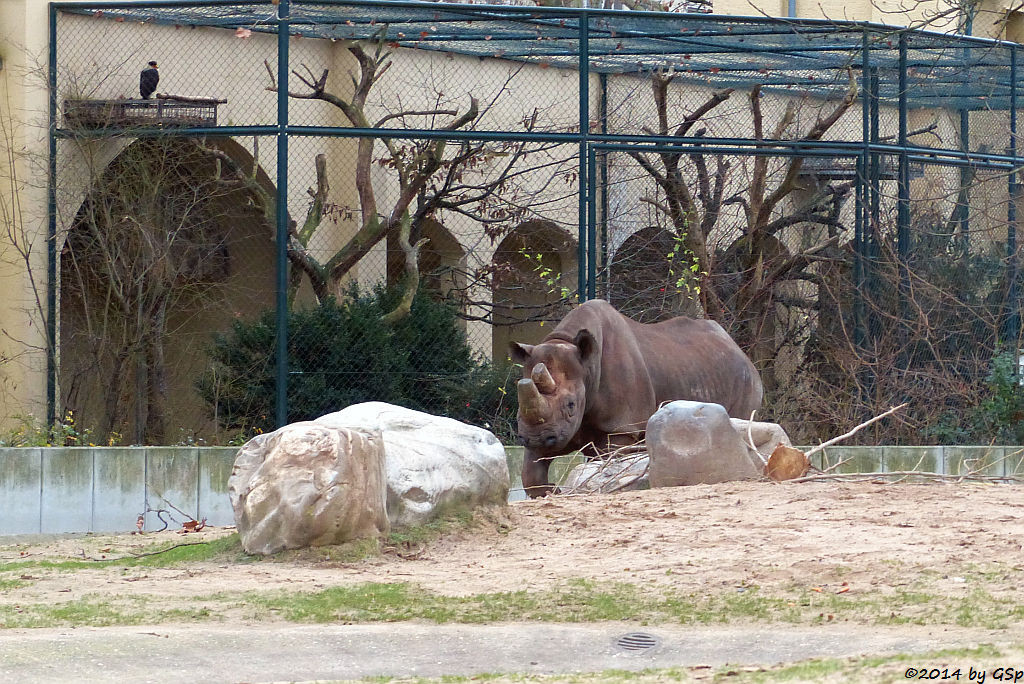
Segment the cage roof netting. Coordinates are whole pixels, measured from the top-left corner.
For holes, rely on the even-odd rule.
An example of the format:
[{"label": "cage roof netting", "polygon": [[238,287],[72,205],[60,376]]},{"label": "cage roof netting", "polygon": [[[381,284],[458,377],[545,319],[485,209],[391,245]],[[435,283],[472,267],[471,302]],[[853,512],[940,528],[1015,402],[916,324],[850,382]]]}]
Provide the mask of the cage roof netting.
[{"label": "cage roof netting", "polygon": [[[850,69],[861,78],[865,68],[876,69],[879,98],[896,103],[901,92],[900,73],[904,74],[908,106],[974,110],[1009,110],[1019,44],[866,23],[589,9],[361,0],[313,2],[290,0],[289,29],[293,35],[334,40],[382,39],[392,46],[530,62],[546,67],[581,69],[581,44],[587,52],[586,69],[603,73],[643,73],[661,69],[717,87],[761,87],[794,90],[825,98],[846,87]],[[267,2],[158,0],[154,2],[54,3],[57,9],[125,20],[277,32],[277,6]]]}]

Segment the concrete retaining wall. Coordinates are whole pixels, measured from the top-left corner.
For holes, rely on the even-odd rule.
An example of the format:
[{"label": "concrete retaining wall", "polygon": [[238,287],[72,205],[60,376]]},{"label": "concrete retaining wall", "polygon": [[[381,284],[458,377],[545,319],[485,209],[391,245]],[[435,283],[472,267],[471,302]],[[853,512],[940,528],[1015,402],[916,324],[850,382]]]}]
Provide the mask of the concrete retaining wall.
[{"label": "concrete retaining wall", "polygon": [[[971,473],[996,477],[1024,477],[1024,446],[946,446],[912,447],[883,446],[879,447],[839,447],[828,448],[824,454],[816,454],[812,459],[814,465],[823,468],[842,462],[834,471],[839,473],[914,471],[939,473],[949,475],[966,475]],[[800,447],[806,451],[809,447]]]},{"label": "concrete retaining wall", "polygon": [[[172,506],[198,521],[205,517],[210,525],[233,525],[233,515],[227,496],[227,483],[238,448],[232,447],[71,447],[67,448],[0,448],[0,535],[88,532],[118,532],[135,530],[138,515],[145,515],[145,531],[157,530],[164,526],[154,510],[167,509],[180,524],[171,524],[171,529],[177,529],[185,516],[173,510]],[[844,461],[835,472],[860,472],[912,470],[954,474],[974,472],[1001,477],[1024,476],[1024,447],[938,447],[833,447],[815,458],[815,466],[822,467]],[[520,478],[522,447],[507,447],[512,484],[509,500],[525,499]],[[560,457],[552,466],[552,476],[559,481],[579,457]]]},{"label": "concrete retaining wall", "polygon": [[[164,526],[154,511],[165,508],[180,523],[187,515],[197,520],[204,518],[212,525],[231,525],[235,521],[227,496],[227,483],[238,448],[213,447],[69,447],[65,448],[0,448],[0,535],[39,533],[106,532],[135,530],[138,515],[145,515],[145,531],[157,530]],[[171,529],[181,528],[172,523]]]}]

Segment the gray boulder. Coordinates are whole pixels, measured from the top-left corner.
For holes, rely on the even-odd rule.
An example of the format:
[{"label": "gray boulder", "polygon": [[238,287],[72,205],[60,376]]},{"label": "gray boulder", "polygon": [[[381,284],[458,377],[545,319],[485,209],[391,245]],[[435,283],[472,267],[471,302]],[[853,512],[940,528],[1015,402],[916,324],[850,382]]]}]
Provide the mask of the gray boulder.
[{"label": "gray boulder", "polygon": [[335,544],[357,538],[378,536],[389,532],[389,521],[386,512],[386,490],[384,441],[379,432],[329,426],[312,422],[298,422],[249,440],[239,451],[228,484],[228,492],[243,547],[248,553],[265,555],[288,549]]},{"label": "gray boulder", "polygon": [[368,402],[354,405],[316,419],[317,424],[335,428],[349,427],[381,432],[384,445],[386,469],[388,518],[393,526],[400,527],[423,524],[447,509],[490,503],[503,504],[507,501],[510,480],[504,447],[490,431],[452,420],[381,402]]},{"label": "gray boulder", "polygon": [[646,439],[650,458],[649,475],[651,487],[709,484],[738,480],[759,479],[763,471],[763,463],[745,444],[746,437],[741,435],[733,425],[724,407],[717,404],[689,401],[674,401],[663,406],[648,421]]},{"label": "gray boulder", "polygon": [[[718,470],[715,481],[722,481],[718,477],[730,479],[749,479],[759,477],[768,458],[779,444],[791,447],[791,441],[781,426],[775,423],[751,421],[731,418],[729,422],[746,452],[753,469],[748,468],[748,462],[738,457],[735,441],[727,433],[719,440],[699,429],[699,438],[689,443],[689,451],[682,445],[687,443],[672,442],[670,446],[661,445],[655,449],[659,452],[659,467],[663,478],[668,477],[669,463],[675,463],[674,467],[692,468],[694,461],[706,471],[706,463],[715,463]],[[627,455],[606,460],[596,459],[578,465],[571,470],[559,488],[559,493],[606,493],[650,488],[651,457],[648,452],[638,451]],[[731,466],[727,471],[720,461],[722,453],[705,452],[692,448],[696,445],[714,444],[723,441],[729,446],[728,458],[739,464],[737,477]],[[721,418],[715,408],[706,413],[702,412],[698,419],[712,417],[704,425],[724,429]],[[661,441],[666,433],[665,426],[655,422],[654,441]],[[676,428],[670,428],[667,432],[680,441],[686,437]],[[647,450],[651,449],[652,431],[649,423],[646,441]],[[662,418],[669,421],[681,413],[677,410]],[[682,412],[685,421],[692,419],[693,413]],[[690,477],[699,476],[695,471]]]},{"label": "gray boulder", "polygon": [[650,487],[648,475],[649,459],[646,453],[641,452],[606,460],[596,459],[574,466],[558,489],[559,493],[575,494],[584,493],[608,493],[646,489]]},{"label": "gray boulder", "polygon": [[[784,429],[776,423],[743,420],[731,417],[730,421],[748,449],[748,453],[755,462],[764,465],[771,454],[780,444],[792,448],[792,444]],[[751,442],[755,450],[751,450]]]}]

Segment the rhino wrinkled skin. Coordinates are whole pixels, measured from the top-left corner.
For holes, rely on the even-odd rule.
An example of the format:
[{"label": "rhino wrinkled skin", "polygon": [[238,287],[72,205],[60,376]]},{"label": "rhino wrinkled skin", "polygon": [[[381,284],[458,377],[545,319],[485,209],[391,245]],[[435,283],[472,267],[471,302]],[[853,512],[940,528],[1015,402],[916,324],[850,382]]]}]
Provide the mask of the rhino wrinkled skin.
[{"label": "rhino wrinkled skin", "polygon": [[747,356],[715,321],[679,317],[655,324],[641,324],[619,313],[605,300],[589,300],[574,310],[538,345],[511,343],[512,359],[523,366],[523,376],[518,385],[519,404],[518,433],[525,450],[522,474],[523,486],[530,497],[543,496],[555,490],[547,475],[552,458],[581,448],[589,455],[641,440],[648,420],[663,402],[681,399],[721,404],[731,417],[748,418],[761,404],[763,389],[759,374]]}]

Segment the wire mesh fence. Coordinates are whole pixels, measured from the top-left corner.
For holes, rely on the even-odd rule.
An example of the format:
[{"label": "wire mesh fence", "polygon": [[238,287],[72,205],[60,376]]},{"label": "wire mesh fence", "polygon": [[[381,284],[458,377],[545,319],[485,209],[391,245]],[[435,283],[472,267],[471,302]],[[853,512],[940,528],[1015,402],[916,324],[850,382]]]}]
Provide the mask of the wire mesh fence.
[{"label": "wire mesh fence", "polygon": [[[513,438],[517,371],[507,363],[509,341],[537,342],[578,300],[599,295],[643,323],[680,315],[715,318],[730,332],[760,368],[767,391],[764,413],[806,444],[901,401],[912,401],[907,417],[858,438],[903,443],[1015,441],[1020,303],[1016,245],[1015,96],[1000,90],[1017,58],[990,46],[986,62],[1003,66],[999,78],[963,65],[964,47],[935,46],[913,31],[885,44],[852,26],[788,26],[744,52],[720,43],[748,25],[624,12],[591,14],[592,44],[580,31],[580,14],[356,3],[294,3],[287,62],[287,119],[279,119],[278,6],[254,2],[133,8],[65,4],[56,14],[57,286],[60,304],[59,409],[74,411],[100,441],[125,443],[224,442],[274,428],[280,420],[277,331],[288,328],[285,420],[309,419],[360,401],[387,401],[488,426],[506,441]],[[943,107],[928,77],[973,80],[989,94],[948,92]],[[140,71],[152,59],[161,75],[153,100],[136,97]],[[913,108],[896,84],[920,76]],[[896,43],[915,66],[899,69],[891,59]],[[287,241],[279,245],[278,203],[284,201]],[[827,48],[845,35],[854,49]],[[871,41],[883,54],[853,52]]]}]

